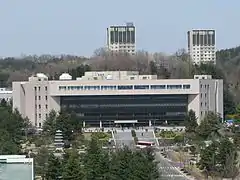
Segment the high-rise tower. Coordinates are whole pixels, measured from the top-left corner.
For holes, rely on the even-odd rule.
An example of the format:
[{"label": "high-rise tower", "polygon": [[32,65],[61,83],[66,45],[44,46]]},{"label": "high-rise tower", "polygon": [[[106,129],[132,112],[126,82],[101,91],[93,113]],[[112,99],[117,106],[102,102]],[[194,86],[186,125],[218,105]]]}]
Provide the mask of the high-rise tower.
[{"label": "high-rise tower", "polygon": [[188,31],[187,36],[188,34],[188,51],[191,58],[194,64],[207,63],[211,62],[212,63],[216,64],[216,34],[215,30],[197,29],[199,30],[194,30]]},{"label": "high-rise tower", "polygon": [[107,29],[107,45],[109,50],[113,52],[117,52],[128,53],[132,55],[134,55],[136,52],[136,29],[133,23],[128,23],[125,25],[121,25],[111,26],[108,28]]}]

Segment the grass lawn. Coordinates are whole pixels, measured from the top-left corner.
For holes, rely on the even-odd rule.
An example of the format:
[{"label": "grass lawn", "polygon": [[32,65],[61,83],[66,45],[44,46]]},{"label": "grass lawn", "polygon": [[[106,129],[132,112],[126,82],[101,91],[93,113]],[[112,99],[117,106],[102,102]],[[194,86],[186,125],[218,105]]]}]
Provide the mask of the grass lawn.
[{"label": "grass lawn", "polygon": [[87,132],[83,133],[85,140],[91,140],[91,139],[94,135],[97,139],[102,140],[110,140],[108,139],[112,138],[112,134],[111,133],[101,132]]}]

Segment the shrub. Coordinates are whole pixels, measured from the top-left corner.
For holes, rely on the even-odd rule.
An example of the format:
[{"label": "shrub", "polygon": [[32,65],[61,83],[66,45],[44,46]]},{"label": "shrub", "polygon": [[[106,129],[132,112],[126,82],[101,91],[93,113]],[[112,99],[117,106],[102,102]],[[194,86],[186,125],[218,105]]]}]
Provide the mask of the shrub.
[{"label": "shrub", "polygon": [[131,130],[132,137],[136,137],[136,133],[135,130]]}]

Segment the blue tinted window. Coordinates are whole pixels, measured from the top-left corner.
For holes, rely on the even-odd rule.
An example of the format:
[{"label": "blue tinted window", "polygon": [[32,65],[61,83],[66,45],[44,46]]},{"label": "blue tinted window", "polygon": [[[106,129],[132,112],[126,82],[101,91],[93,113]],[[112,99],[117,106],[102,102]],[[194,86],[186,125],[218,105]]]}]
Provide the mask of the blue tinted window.
[{"label": "blue tinted window", "polygon": [[165,89],[166,87],[166,85],[151,85],[151,89]]},{"label": "blue tinted window", "polygon": [[181,89],[182,87],[182,85],[167,85],[167,89]]},{"label": "blue tinted window", "polygon": [[101,86],[101,90],[116,90],[116,86]]},{"label": "blue tinted window", "polygon": [[135,84],[134,89],[149,89],[149,85],[136,85]]},{"label": "blue tinted window", "polygon": [[59,86],[59,90],[66,90],[66,86]]},{"label": "blue tinted window", "polygon": [[83,90],[83,86],[76,86],[77,90]]},{"label": "blue tinted window", "polygon": [[133,89],[133,86],[131,85],[120,85],[122,86],[118,86],[118,90],[129,90]]},{"label": "blue tinted window", "polygon": [[183,89],[190,89],[190,85],[183,85]]},{"label": "blue tinted window", "polygon": [[99,90],[100,88],[100,86],[86,86],[85,85],[84,90]]}]

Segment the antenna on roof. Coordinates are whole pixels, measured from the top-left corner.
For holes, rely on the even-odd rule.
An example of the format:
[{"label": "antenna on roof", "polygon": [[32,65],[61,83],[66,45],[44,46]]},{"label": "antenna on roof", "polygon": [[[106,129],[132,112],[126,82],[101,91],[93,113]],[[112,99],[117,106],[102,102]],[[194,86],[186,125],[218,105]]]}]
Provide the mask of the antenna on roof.
[{"label": "antenna on roof", "polygon": [[126,26],[134,26],[134,23],[132,22],[126,22]]}]

